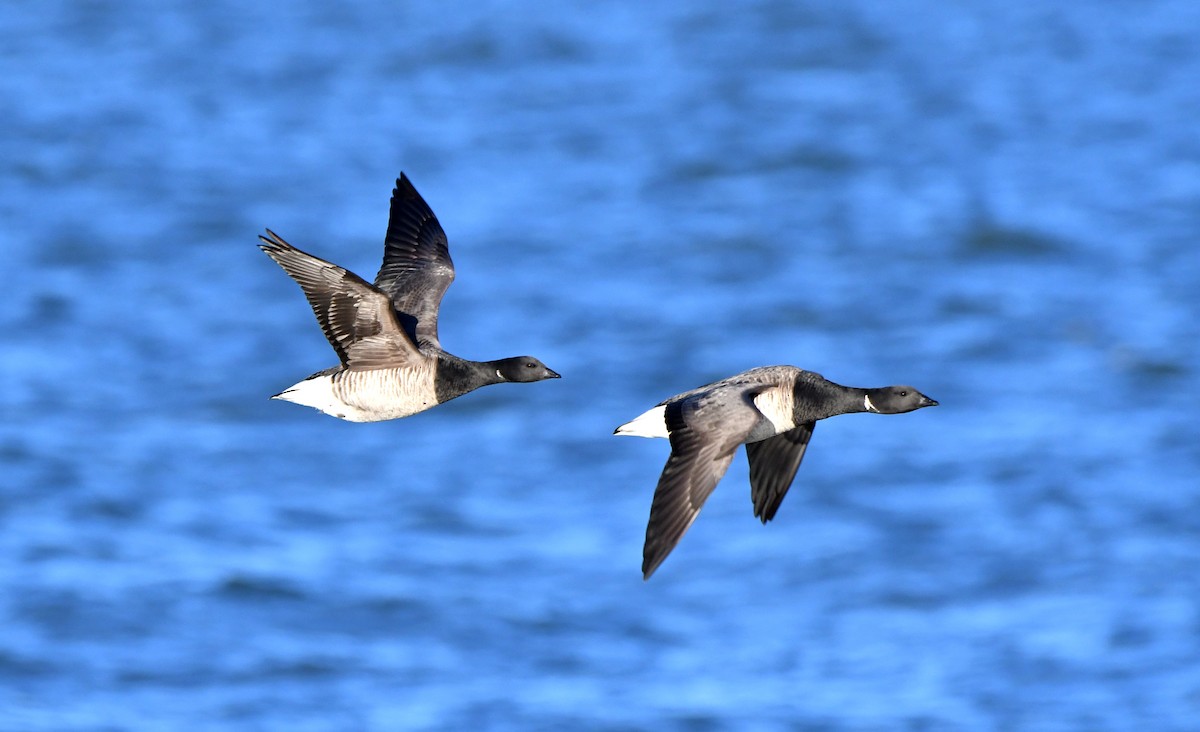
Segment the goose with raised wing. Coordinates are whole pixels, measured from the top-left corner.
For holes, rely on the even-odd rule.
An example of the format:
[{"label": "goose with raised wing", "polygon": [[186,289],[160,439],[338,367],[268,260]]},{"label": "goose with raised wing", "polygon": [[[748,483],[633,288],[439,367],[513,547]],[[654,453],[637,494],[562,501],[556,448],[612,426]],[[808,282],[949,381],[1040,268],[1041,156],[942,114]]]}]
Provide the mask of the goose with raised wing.
[{"label": "goose with raised wing", "polygon": [[339,266],[299,250],[268,229],[259,247],[300,285],[324,334],[339,357],[339,364],[316,373],[271,397],[311,407],[338,418],[355,422],[383,421],[409,416],[491,384],[510,382],[524,383],[559,378],[558,374],[533,356],[519,356],[490,361],[472,361],[450,354],[441,347],[437,324],[440,302],[455,276],[446,235],[436,217],[403,172],[393,192],[382,265],[373,284]]}]

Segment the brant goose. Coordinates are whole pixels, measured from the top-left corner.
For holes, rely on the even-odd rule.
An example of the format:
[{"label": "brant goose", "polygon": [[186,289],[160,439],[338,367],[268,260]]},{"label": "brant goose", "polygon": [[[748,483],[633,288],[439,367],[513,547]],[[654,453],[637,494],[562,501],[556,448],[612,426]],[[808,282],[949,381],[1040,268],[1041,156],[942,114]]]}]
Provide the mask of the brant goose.
[{"label": "brant goose", "polygon": [[340,364],[316,373],[272,397],[312,407],[340,419],[357,422],[382,421],[410,416],[487,385],[504,382],[532,382],[560,377],[536,358],[523,356],[480,362],[460,358],[442,350],[436,325],[440,302],[455,276],[445,234],[438,220],[403,172],[393,192],[383,262],[373,285],[345,269],[297,249],[268,229],[259,247],[300,285],[316,316],[319,325],[340,359]]},{"label": "brant goose", "polygon": [[658,483],[652,502],[643,555],[642,573],[647,580],[678,543],[729,466],[738,445],[745,444],[750,470],[751,495],[755,515],[765,523],[773,518],[798,469],[817,420],[852,412],[902,413],[939,404],[910,386],[891,386],[871,389],[841,386],[818,375],[789,365],[756,368],[672,397],[615,430],[614,434],[669,438],[672,450]]}]

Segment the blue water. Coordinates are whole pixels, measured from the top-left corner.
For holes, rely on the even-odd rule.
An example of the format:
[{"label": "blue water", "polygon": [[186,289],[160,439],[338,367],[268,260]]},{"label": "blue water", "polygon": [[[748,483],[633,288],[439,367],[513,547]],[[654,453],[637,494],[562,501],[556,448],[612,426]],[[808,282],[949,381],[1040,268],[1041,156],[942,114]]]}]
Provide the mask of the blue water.
[{"label": "blue water", "polygon": [[[1200,296],[1200,5],[1190,2],[1055,4],[900,2],[594,3],[189,3],[48,1],[0,9],[0,272],[0,730],[1196,730],[1200,725],[1200,431],[1196,426]],[[459,275],[441,311],[443,344],[473,359],[533,353],[565,376],[561,381],[489,388],[408,420],[356,426],[265,397],[335,360],[297,289],[254,245],[263,227],[371,278],[378,267],[391,184],[405,170],[448,230]],[[943,406],[897,417],[850,416],[823,422],[778,519],[764,529],[751,515],[744,458],[739,457],[690,532],[649,584],[639,578],[641,538],[666,443],[610,436],[613,428],[666,396],[752,366],[790,362],[852,385],[915,384]]]}]

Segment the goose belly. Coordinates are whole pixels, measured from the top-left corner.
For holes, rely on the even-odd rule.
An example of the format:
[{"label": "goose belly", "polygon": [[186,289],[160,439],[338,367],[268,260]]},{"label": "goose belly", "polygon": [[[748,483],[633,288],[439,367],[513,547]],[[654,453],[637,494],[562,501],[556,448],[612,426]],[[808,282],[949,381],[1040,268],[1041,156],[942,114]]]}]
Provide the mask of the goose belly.
[{"label": "goose belly", "polygon": [[410,369],[378,369],[363,371],[343,371],[328,375],[318,375],[297,383],[274,398],[308,406],[340,419],[355,422],[382,421],[406,417],[428,409],[438,404],[431,375]]},{"label": "goose belly", "polygon": [[756,408],[764,417],[758,421],[745,442],[754,442],[763,440],[791,430],[797,426],[793,415],[794,405],[791,395],[782,389],[769,389],[754,397],[754,403]]}]

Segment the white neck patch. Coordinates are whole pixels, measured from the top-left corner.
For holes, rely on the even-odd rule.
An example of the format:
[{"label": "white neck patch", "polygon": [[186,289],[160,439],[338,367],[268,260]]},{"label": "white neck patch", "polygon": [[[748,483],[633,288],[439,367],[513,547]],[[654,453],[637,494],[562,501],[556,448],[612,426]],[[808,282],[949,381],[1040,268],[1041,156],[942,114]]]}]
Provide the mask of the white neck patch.
[{"label": "white neck patch", "polygon": [[496,375],[499,379],[504,380],[504,378],[499,369],[495,369],[497,370],[495,371]]},{"label": "white neck patch", "polygon": [[869,412],[874,412],[878,413],[879,409],[875,408],[870,399],[869,395],[864,395],[864,408]]}]

